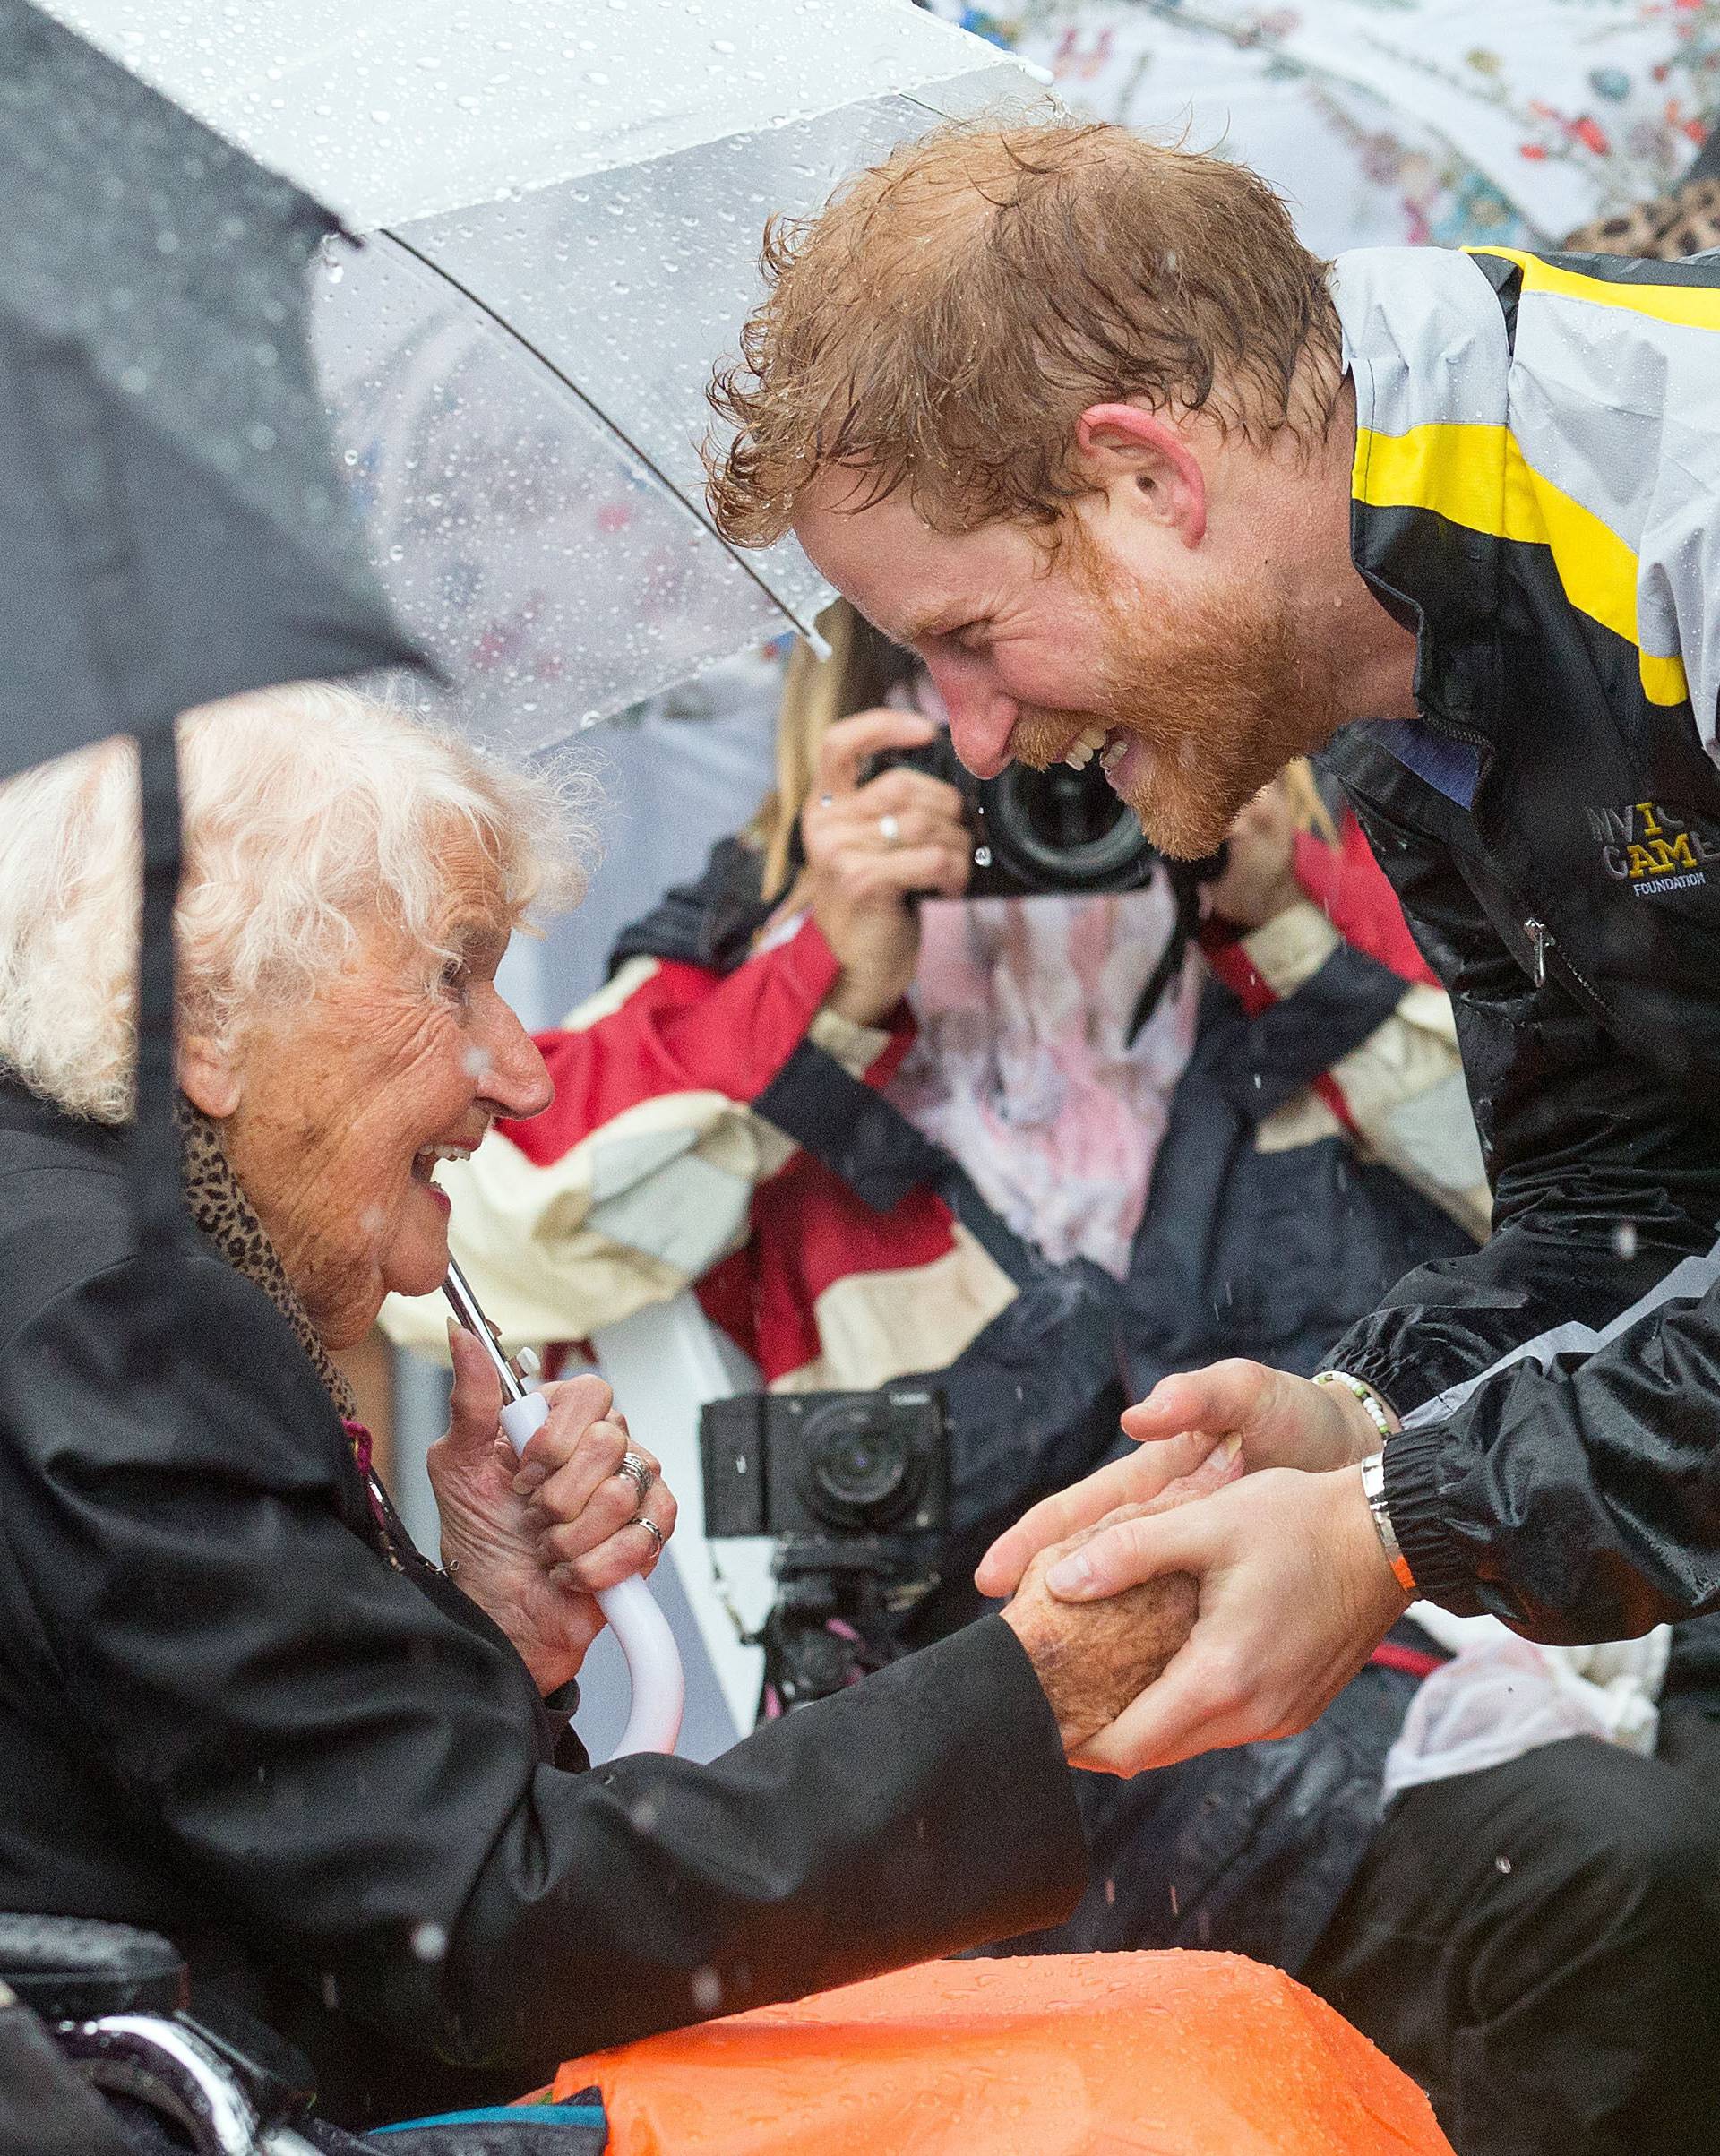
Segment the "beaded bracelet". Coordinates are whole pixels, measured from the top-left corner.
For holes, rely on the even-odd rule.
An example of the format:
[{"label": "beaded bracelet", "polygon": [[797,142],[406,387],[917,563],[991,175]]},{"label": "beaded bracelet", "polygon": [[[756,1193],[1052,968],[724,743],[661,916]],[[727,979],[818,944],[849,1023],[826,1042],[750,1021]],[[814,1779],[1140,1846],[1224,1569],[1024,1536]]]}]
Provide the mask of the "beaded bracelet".
[{"label": "beaded bracelet", "polygon": [[1334,1370],[1326,1370],[1316,1374],[1312,1380],[1315,1385],[1341,1387],[1360,1401],[1370,1420],[1383,1439],[1394,1435],[1395,1426],[1389,1408],[1380,1395],[1366,1381],[1349,1373]]},{"label": "beaded bracelet", "polygon": [[[1415,1593],[1415,1578],[1399,1543],[1386,1499],[1384,1486],[1384,1447],[1360,1463],[1363,1492],[1381,1547],[1398,1585],[1407,1593]],[[1395,1434],[1390,1408],[1369,1383],[1346,1372],[1328,1370],[1315,1375],[1314,1384],[1341,1387],[1358,1399],[1384,1442]]]}]

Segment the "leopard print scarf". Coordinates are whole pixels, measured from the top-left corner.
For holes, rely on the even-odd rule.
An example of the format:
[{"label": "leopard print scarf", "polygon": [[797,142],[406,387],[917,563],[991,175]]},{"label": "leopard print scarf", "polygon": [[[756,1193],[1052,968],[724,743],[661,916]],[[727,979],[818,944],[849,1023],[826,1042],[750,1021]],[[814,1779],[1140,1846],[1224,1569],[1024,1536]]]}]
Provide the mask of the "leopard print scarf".
[{"label": "leopard print scarf", "polygon": [[342,1420],[356,1424],[357,1404],[350,1384],[333,1361],[315,1331],[262,1224],[229,1165],[215,1123],[182,1096],[176,1108],[183,1150],[185,1194],[192,1218],[227,1264],[260,1289],[282,1316],[312,1363]]},{"label": "leopard print scarf", "polygon": [[1562,243],[1566,251],[1665,260],[1681,259],[1720,245],[1720,176],[1693,179],[1670,193],[1578,228]]}]

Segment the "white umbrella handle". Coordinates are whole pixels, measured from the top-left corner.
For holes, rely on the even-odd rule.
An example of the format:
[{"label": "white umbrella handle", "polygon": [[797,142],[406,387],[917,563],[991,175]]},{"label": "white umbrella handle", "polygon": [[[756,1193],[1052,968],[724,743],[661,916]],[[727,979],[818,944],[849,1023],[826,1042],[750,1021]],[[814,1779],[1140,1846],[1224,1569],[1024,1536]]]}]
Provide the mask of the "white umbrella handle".
[{"label": "white umbrella handle", "polygon": [[[595,1595],[626,1661],[631,1688],[630,1711],[615,1757],[641,1752],[672,1753],[680,1730],[684,1697],[684,1675],[679,1652],[669,1625],[643,1578],[636,1575]],[[501,1409],[500,1424],[517,1454],[522,1453],[532,1434],[547,1420],[548,1404],[542,1393],[529,1393]]]}]

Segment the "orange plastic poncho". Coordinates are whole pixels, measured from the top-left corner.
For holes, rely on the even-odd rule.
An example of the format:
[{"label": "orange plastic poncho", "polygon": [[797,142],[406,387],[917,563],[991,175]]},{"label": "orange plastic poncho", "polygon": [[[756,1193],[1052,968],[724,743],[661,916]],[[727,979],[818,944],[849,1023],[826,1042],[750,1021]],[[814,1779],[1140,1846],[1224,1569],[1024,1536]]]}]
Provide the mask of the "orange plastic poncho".
[{"label": "orange plastic poncho", "polygon": [[1171,1952],[942,1963],[595,2054],[563,2066],[554,2087],[561,2098],[596,2083],[605,2095],[612,2156],[1453,2156],[1421,2091],[1334,2011],[1282,1972],[1230,1954]]}]

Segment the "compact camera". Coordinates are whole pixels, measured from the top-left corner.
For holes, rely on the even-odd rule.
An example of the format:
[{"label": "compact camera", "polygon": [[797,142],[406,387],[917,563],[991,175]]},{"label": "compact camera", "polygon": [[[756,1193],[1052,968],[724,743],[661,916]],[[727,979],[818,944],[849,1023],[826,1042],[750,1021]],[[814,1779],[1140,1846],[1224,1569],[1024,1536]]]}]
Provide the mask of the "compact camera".
[{"label": "compact camera", "polygon": [[1158,855],[1132,812],[1112,789],[1096,758],[1079,771],[1060,762],[1042,771],[1013,762],[993,779],[978,780],[962,765],[946,733],[923,747],[884,752],[870,761],[862,777],[868,779],[891,768],[909,768],[956,786],[963,797],[965,820],[974,838],[973,868],[966,896],[971,898],[1128,892],[1148,884]]},{"label": "compact camera", "polygon": [[944,1403],[942,1394],[918,1385],[897,1385],[874,1391],[741,1396],[706,1405],[700,1415],[707,1534],[717,1537],[748,1535],[813,1538],[917,1534],[942,1529],[947,1518],[949,1467]]}]

